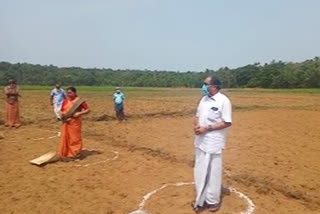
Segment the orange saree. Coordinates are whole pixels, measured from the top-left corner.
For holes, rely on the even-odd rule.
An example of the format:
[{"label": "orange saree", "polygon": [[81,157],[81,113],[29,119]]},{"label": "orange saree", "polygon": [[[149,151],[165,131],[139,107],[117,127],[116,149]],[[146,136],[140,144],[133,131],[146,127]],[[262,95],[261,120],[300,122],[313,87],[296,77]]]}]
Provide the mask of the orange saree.
[{"label": "orange saree", "polygon": [[4,90],[6,95],[5,106],[6,115],[5,118],[5,126],[14,127],[19,127],[21,123],[20,121],[19,108],[19,100],[18,102],[19,91],[18,87],[14,87],[7,86]]},{"label": "orange saree", "polygon": [[[74,117],[69,118],[68,120],[63,123],[62,127],[61,142],[60,140],[59,155],[61,157],[68,157],[70,158],[75,157],[81,152],[83,145],[82,138],[81,134],[82,120],[81,116],[76,118]],[[63,102],[61,110],[62,114],[67,114],[72,107],[80,98],[77,98],[72,101],[71,101],[67,99]],[[87,109],[88,107],[87,105],[84,101],[78,109]]]}]

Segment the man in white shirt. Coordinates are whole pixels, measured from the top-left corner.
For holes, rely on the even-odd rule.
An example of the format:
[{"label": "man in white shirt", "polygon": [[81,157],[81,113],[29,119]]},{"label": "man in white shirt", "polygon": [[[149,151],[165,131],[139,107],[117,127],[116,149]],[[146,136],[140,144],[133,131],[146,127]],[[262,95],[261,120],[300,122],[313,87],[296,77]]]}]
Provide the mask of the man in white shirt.
[{"label": "man in white shirt", "polygon": [[220,81],[214,77],[208,77],[204,82],[205,87],[203,87],[202,90],[206,89],[208,93],[201,100],[198,106],[194,124],[195,139],[194,143],[195,147],[195,160],[194,175],[196,191],[196,197],[194,205],[194,210],[199,211],[202,209],[207,209],[212,212],[217,211],[220,207],[222,180],[222,153],[225,145],[227,130],[232,124],[232,108],[230,100],[224,95],[220,93],[221,85]]},{"label": "man in white shirt", "polygon": [[54,112],[58,120],[61,120],[60,112],[62,104],[66,96],[65,91],[61,88],[61,84],[57,83],[54,89],[51,91],[50,96],[50,100],[51,106],[52,104],[54,108]]}]

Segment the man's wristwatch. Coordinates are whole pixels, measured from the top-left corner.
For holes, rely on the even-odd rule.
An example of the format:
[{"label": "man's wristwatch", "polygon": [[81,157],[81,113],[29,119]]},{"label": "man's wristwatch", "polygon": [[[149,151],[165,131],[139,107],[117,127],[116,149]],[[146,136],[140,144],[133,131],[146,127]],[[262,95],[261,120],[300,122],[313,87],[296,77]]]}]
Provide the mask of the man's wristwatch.
[{"label": "man's wristwatch", "polygon": [[214,130],[212,126],[210,125],[209,124],[206,128],[207,131],[213,131]]}]

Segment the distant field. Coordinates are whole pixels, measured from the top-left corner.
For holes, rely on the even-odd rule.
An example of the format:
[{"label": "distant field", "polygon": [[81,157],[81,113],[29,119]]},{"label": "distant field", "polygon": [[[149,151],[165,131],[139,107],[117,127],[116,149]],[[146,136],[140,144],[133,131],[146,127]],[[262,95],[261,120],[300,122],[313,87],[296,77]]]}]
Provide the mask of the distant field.
[{"label": "distant field", "polygon": [[[112,86],[75,86],[78,90],[89,91],[114,91],[116,87]],[[162,88],[144,87],[125,87],[123,88],[127,91],[146,91],[148,90],[155,91],[170,90],[170,88]],[[23,90],[50,90],[54,88],[54,86],[36,86],[32,85],[32,86],[27,85],[23,85],[19,87]],[[66,88],[70,86],[68,86],[63,86],[63,88]]]},{"label": "distant field", "polygon": [[[231,88],[229,89],[224,89],[225,91],[239,93],[297,93],[316,94],[320,94],[320,88],[295,89],[273,89],[251,88]],[[179,91],[192,90],[200,90],[197,88],[170,88],[148,87],[124,87],[122,88],[126,91],[151,91],[155,92],[168,91],[173,90],[179,92]],[[116,87],[110,86],[77,86],[75,87],[79,90],[86,91],[103,91],[107,92],[114,91]],[[23,90],[50,90],[54,87],[52,86],[37,86],[23,85],[19,87]],[[68,86],[64,86],[65,89]]]}]

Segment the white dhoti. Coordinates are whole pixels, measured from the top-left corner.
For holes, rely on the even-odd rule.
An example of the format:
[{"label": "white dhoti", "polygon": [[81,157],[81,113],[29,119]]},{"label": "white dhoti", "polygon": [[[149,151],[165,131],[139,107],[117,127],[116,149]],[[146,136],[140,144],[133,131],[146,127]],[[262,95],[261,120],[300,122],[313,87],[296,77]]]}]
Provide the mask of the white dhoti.
[{"label": "white dhoti", "polygon": [[58,104],[54,103],[53,108],[54,106],[54,112],[57,118],[60,119],[61,119],[60,112],[62,105],[62,103],[56,103]]},{"label": "white dhoti", "polygon": [[195,207],[199,206],[202,207],[206,201],[207,204],[216,204],[220,203],[221,190],[222,180],[222,156],[221,151],[219,154],[215,153],[208,153],[196,148],[194,174],[196,192],[196,196]]}]

